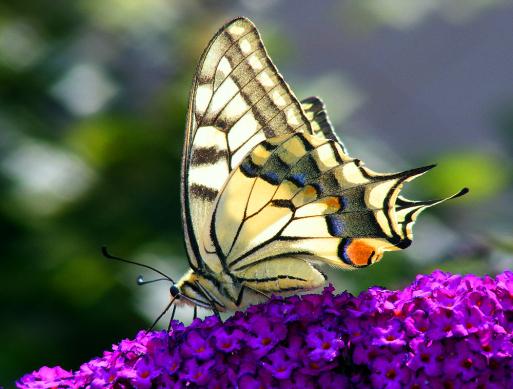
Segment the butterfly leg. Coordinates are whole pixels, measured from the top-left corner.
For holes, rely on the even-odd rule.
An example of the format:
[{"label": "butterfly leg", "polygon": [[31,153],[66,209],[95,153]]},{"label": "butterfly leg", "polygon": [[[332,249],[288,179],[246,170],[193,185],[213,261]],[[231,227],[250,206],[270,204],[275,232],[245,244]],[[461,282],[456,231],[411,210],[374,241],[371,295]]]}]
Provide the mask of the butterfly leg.
[{"label": "butterfly leg", "polygon": [[198,289],[208,302],[210,305],[211,309],[214,313],[217,318],[221,321],[221,317],[219,312],[215,305],[215,303],[211,297],[210,298],[209,294],[203,287],[200,283],[196,281],[195,284],[198,288]]},{"label": "butterfly leg", "polygon": [[214,305],[212,305],[212,309],[215,315],[219,320],[220,321],[222,321],[219,311],[216,309]]},{"label": "butterfly leg", "polygon": [[172,322],[174,319],[176,311],[176,307],[178,306],[174,305],[173,308],[170,320],[167,328],[167,332],[169,333],[171,329]]},{"label": "butterfly leg", "polygon": [[268,300],[272,299],[271,298],[271,296],[263,292],[252,287],[247,285],[243,285],[235,303],[238,307],[239,306],[241,305],[244,294],[244,290],[247,289],[252,291],[264,297]]},{"label": "butterfly leg", "polygon": [[[163,311],[155,320],[151,326],[146,331],[146,333],[148,333],[153,330],[156,325],[161,318],[165,315],[171,306],[172,304],[173,306],[174,298],[166,307]],[[176,308],[176,305],[175,306]]]},{"label": "butterfly leg", "polygon": [[193,309],[194,309],[193,315],[193,319],[194,321],[197,317],[197,306],[195,305]]}]

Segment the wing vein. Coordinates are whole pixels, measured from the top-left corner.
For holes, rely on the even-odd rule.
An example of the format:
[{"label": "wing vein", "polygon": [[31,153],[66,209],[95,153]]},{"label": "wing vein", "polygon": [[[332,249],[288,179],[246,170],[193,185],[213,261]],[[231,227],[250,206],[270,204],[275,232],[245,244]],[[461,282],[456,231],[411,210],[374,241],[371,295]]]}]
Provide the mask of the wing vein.
[{"label": "wing vein", "polygon": [[[239,87],[239,91],[231,97],[229,99],[222,107],[216,115],[214,119],[211,121],[215,122],[217,121],[220,115],[225,109],[228,105],[228,104],[234,100],[236,96],[241,95],[244,99],[244,95],[242,93],[243,89],[252,81],[259,75],[264,71],[268,69],[269,65],[268,65],[262,69],[257,73],[242,86]],[[240,119],[242,117],[253,107],[256,103],[252,105],[248,104],[249,108],[235,123],[237,123]],[[262,98],[266,96],[267,92],[266,91],[262,97]],[[212,98],[214,97],[215,91],[214,93]],[[224,84],[224,82],[228,77],[223,81]],[[235,126],[233,124],[231,127]]]},{"label": "wing vein", "polygon": [[[231,48],[242,39],[246,37],[246,36],[254,31],[254,29],[252,29],[234,41],[232,41],[230,45],[225,50],[222,55],[220,55],[215,67],[216,71],[219,67],[219,65],[222,59]],[[206,115],[204,114],[196,127],[197,128],[201,127],[203,124],[203,119]],[[214,90],[215,74],[214,72],[214,77],[212,78],[211,83],[212,90],[213,92]],[[212,98],[211,98],[204,112],[208,112],[209,109],[212,101]],[[213,97],[214,93],[214,91],[212,94]],[[197,78],[196,81],[197,83]]]}]

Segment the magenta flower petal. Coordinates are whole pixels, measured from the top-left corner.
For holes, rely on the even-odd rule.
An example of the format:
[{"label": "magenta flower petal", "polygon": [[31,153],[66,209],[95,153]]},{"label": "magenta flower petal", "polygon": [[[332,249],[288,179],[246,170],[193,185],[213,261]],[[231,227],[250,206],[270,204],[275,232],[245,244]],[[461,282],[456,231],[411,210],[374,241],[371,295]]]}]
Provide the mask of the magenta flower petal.
[{"label": "magenta flower petal", "polygon": [[187,356],[192,356],[200,360],[206,360],[211,358],[214,353],[214,349],[210,345],[207,339],[201,335],[198,331],[189,332],[185,342],[183,346],[183,353]]},{"label": "magenta flower petal", "polygon": [[245,333],[239,330],[236,330],[230,333],[224,328],[220,328],[213,333],[214,335],[216,347],[218,350],[229,353],[233,352],[241,348],[241,341],[244,337]]},{"label": "magenta flower petal", "polygon": [[398,319],[394,318],[388,321],[381,327],[379,326],[374,329],[376,336],[373,340],[372,344],[377,346],[402,347],[406,342],[406,337],[405,337],[402,323]]},{"label": "magenta flower petal", "polygon": [[265,368],[271,372],[274,377],[280,380],[288,379],[291,375],[292,371],[299,365],[295,362],[290,360],[284,350],[279,348],[271,354],[266,357],[271,362],[263,362],[262,364]]},{"label": "magenta flower petal", "polygon": [[315,361],[321,360],[332,361],[337,355],[339,349],[343,347],[344,343],[341,339],[337,337],[337,333],[333,331],[328,331],[321,327],[313,327],[308,330],[306,340],[307,344],[312,350],[308,354],[311,359]]}]

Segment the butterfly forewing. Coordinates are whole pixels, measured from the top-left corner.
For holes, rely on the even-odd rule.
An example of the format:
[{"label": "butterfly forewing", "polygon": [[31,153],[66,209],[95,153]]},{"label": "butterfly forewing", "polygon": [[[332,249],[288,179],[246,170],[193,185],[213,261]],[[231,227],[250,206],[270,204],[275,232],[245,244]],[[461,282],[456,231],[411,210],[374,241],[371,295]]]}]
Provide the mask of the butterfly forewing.
[{"label": "butterfly forewing", "polygon": [[202,56],[194,80],[190,99],[183,159],[182,191],[184,228],[191,265],[195,268],[202,265],[198,240],[201,236],[202,227],[207,224],[214,200],[233,169],[252,148],[267,138],[300,131],[311,131],[309,122],[299,103],[269,58],[258,33],[253,24],[245,18],[238,18],[224,26],[212,40]]}]

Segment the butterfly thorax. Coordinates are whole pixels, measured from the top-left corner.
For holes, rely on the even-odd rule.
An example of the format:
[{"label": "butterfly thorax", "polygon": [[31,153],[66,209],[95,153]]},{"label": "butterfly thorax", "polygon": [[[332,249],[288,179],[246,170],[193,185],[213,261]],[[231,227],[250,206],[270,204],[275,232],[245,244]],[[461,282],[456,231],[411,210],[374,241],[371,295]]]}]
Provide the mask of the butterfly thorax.
[{"label": "butterfly thorax", "polygon": [[225,272],[216,273],[201,269],[194,270],[190,269],[176,284],[182,296],[179,301],[183,304],[195,305],[206,308],[214,308],[219,311],[234,310],[246,306],[261,300],[252,295],[252,293],[241,293],[244,286]]}]

